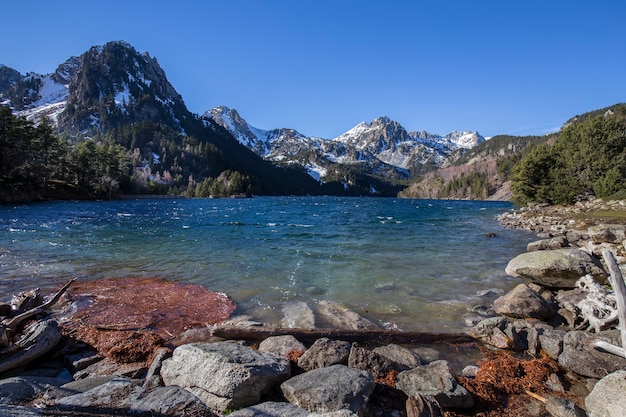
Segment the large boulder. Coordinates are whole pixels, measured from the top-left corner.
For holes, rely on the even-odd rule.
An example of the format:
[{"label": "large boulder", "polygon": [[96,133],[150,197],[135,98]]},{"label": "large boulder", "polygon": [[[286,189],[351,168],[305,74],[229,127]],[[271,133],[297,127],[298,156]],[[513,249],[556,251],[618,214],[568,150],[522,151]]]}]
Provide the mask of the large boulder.
[{"label": "large boulder", "polygon": [[197,343],[180,346],[174,350],[172,358],[164,361],[162,365],[161,374],[163,380],[166,385],[177,385],[187,389],[193,393],[213,409],[223,412],[228,408],[240,408],[259,403],[262,394],[279,384],[290,376],[291,371],[289,362],[286,358],[271,354],[256,351],[249,347],[229,342]]},{"label": "large boulder", "polygon": [[510,292],[496,299],[493,304],[494,310],[498,314],[516,318],[534,318],[544,320],[550,319],[554,316],[555,312],[554,306],[544,298],[536,291],[524,284],[519,284]]},{"label": "large boulder", "polygon": [[451,373],[447,362],[443,360],[439,360],[398,374],[396,387],[402,391],[410,397],[418,398],[418,396],[427,397],[432,397],[444,408],[469,408],[473,407],[474,403],[472,396],[463,386],[459,384]]},{"label": "large boulder", "polygon": [[558,359],[559,364],[566,369],[580,375],[591,378],[603,378],[608,374],[618,370],[626,368],[626,359],[599,350],[589,346],[591,339],[596,338],[616,345],[620,345],[620,335],[618,330],[609,330],[594,334],[582,331],[572,331],[565,334],[563,341],[563,350]]},{"label": "large boulder", "polygon": [[344,365],[334,365],[329,367],[316,369],[297,376],[288,380],[281,385],[281,389],[285,398],[291,403],[312,412],[327,412],[347,409],[360,416],[364,414],[368,400],[375,387],[374,377],[368,372],[350,368]]},{"label": "large boulder", "polygon": [[505,270],[509,275],[526,279],[545,287],[566,288],[574,288],[577,280],[584,275],[590,274],[598,279],[606,277],[606,273],[597,259],[586,252],[578,249],[558,249],[553,250],[529,252],[521,254],[510,261]]},{"label": "large boulder", "polygon": [[626,370],[619,370],[606,376],[596,383],[591,393],[585,399],[585,405],[588,417],[623,417],[626,409],[626,397],[624,394],[626,391]]}]

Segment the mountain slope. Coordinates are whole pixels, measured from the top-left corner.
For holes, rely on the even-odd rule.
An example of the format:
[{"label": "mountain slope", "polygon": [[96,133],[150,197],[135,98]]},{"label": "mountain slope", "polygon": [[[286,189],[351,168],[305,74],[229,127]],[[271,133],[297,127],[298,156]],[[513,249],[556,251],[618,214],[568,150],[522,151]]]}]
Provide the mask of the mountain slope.
[{"label": "mountain slope", "polygon": [[79,57],[73,57],[58,67],[55,73],[43,75],[31,73],[23,76],[7,67],[0,68],[0,101],[18,114],[36,121],[43,115],[48,116],[57,132],[74,144],[94,140],[96,148],[109,143],[124,146],[134,166],[127,179],[120,179],[126,186],[125,192],[185,192],[192,196],[196,186],[208,179],[219,180],[225,185],[232,184],[230,178],[237,175],[244,180],[241,184],[245,188],[246,180],[250,182],[249,192],[260,194],[315,194],[321,192],[320,185],[302,170],[275,166],[239,144],[228,132],[211,121],[201,120],[189,112],[180,96],[169,82],[157,61],[146,53],[140,54],[126,42],[111,42],[101,46],[93,47]]},{"label": "mountain slope", "polygon": [[436,135],[423,132],[408,132],[397,122],[387,117],[380,117],[369,123],[362,122],[347,132],[333,139],[325,139],[306,136],[295,130],[283,128],[266,131],[249,125],[236,110],[223,106],[206,111],[202,117],[206,120],[212,120],[232,133],[239,142],[267,160],[294,163],[306,168],[312,176],[323,180],[339,166],[349,166],[367,175],[372,175],[392,180],[408,179],[419,173],[444,165],[448,157],[457,149],[469,149],[486,140],[476,132],[452,132],[444,136]]}]

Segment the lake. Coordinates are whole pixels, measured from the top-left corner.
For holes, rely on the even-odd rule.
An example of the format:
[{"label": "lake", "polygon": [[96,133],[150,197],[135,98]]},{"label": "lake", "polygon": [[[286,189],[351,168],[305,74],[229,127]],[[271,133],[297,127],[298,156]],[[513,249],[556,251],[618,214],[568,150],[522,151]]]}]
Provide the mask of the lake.
[{"label": "lake", "polygon": [[6,301],[16,292],[38,287],[47,295],[73,277],[83,280],[135,276],[150,276],[199,285],[228,294],[238,305],[237,314],[250,314],[255,320],[277,325],[283,317],[283,308],[295,302],[305,302],[314,309],[317,301],[326,300],[339,303],[388,328],[418,331],[459,331],[465,328],[465,318],[474,306],[488,303],[521,281],[505,274],[504,269],[510,259],[524,251],[534,235],[524,231],[503,229],[495,219],[496,215],[513,208],[508,202],[493,202],[327,197],[257,197],[250,199],[141,199],[92,202],[54,202],[0,206],[0,297]]}]

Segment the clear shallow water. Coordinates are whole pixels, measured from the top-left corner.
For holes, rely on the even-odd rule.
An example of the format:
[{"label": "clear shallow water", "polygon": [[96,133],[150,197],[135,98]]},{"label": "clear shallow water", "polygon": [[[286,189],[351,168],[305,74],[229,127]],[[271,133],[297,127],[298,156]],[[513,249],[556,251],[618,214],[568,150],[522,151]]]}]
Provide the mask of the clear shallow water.
[{"label": "clear shallow water", "polygon": [[[277,325],[283,317],[282,308],[289,303],[305,301],[314,309],[318,300],[338,302],[385,326],[397,326],[405,330],[457,331],[463,328],[463,317],[472,306],[488,302],[520,282],[504,273],[506,262],[523,251],[533,236],[527,232],[503,229],[495,222],[495,215],[509,209],[509,203],[364,198],[313,197],[258,197],[251,199],[166,199],[93,202],[55,202],[0,207],[0,298],[7,299],[16,292],[37,287],[51,291],[72,277],[83,279],[135,276],[152,276],[202,285],[211,290],[225,292],[238,303],[238,313],[250,314],[258,320]],[[486,233],[496,233],[498,237],[487,237]]]}]

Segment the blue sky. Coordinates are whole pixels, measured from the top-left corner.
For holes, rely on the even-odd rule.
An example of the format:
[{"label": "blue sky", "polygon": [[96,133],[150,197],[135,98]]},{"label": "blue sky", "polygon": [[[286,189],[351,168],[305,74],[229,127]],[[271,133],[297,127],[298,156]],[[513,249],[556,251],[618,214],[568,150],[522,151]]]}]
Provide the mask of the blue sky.
[{"label": "blue sky", "polygon": [[252,125],[264,129],[291,127],[307,135],[332,139],[359,123],[385,115],[401,123],[405,128],[443,134],[456,130],[477,130],[486,137],[498,134],[543,134],[557,129],[571,116],[626,101],[626,2],[622,0],[432,1],[309,0],[147,1],[58,1],[3,2],[0,62],[21,72],[51,73],[68,58],[112,40],[123,40],[156,58],[191,111],[199,114],[221,104],[235,109]]}]

